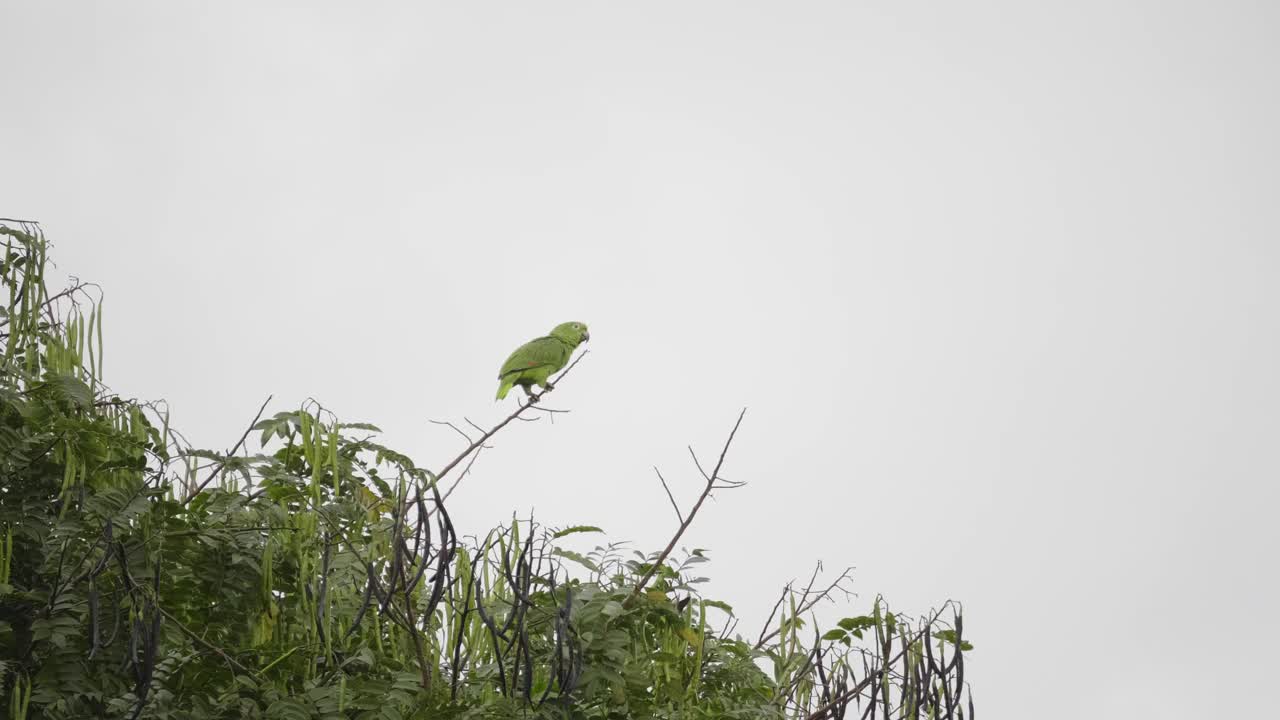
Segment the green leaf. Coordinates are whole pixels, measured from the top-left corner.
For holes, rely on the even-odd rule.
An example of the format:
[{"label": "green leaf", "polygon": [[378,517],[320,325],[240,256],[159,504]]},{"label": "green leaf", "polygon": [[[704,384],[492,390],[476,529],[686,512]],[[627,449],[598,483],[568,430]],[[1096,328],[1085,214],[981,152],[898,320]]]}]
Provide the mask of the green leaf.
[{"label": "green leaf", "polygon": [[851,632],[872,627],[875,625],[875,620],[869,616],[846,617],[838,621],[838,626],[847,631]]},{"label": "green leaf", "polygon": [[69,403],[78,409],[87,409],[93,405],[93,394],[89,386],[79,379],[69,374],[59,374],[51,377],[47,380],[46,385],[54,394],[57,399]]},{"label": "green leaf", "polygon": [[297,700],[289,699],[281,699],[272,703],[266,710],[265,717],[269,720],[311,720],[311,713],[309,709]]},{"label": "green leaf", "polygon": [[555,548],[551,551],[553,555],[562,557],[575,562],[585,567],[594,572],[598,572],[599,568],[595,563],[581,554],[559,548]]},{"label": "green leaf", "polygon": [[[956,635],[954,630],[942,630],[934,633],[933,637],[947,643],[954,645],[956,644]],[[961,641],[959,646],[962,651],[969,651],[973,649],[973,645],[966,641]]]},{"label": "green leaf", "polygon": [[732,606],[725,602],[716,600],[704,600],[706,599],[700,601],[703,606],[717,608],[726,612],[731,615],[735,614]]},{"label": "green leaf", "polygon": [[601,533],[605,532],[600,528],[595,526],[579,525],[563,529],[553,534],[552,539],[558,539],[571,534],[588,532],[593,533]]},{"label": "green leaf", "polygon": [[826,632],[826,633],[822,635],[822,640],[830,641],[845,640],[848,638],[848,634],[842,629],[836,628]]}]

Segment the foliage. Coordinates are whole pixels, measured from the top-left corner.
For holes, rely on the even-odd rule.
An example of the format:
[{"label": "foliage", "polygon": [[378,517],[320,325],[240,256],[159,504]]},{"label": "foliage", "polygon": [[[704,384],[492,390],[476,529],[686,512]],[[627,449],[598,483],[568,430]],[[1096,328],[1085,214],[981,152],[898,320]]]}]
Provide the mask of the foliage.
[{"label": "foliage", "polygon": [[[828,632],[807,629],[815,605],[840,590],[847,573],[824,590],[786,588],[758,640],[741,638],[730,606],[698,593],[706,552],[629,554],[616,542],[583,554],[560,545],[564,538],[601,533],[598,527],[545,528],[529,517],[467,540],[453,526],[435,475],[380,442],[374,425],[341,422],[315,403],[253,422],[262,452],[244,452],[245,437],[228,453],[190,448],[170,426],[162,406],[119,398],[102,383],[102,305],[92,286],[79,284],[50,297],[44,282],[46,244],[36,224],[0,224],[6,246],[0,273],[8,301],[0,313],[0,675],[8,717],[30,720],[89,717],[128,718],[800,718],[843,717],[851,706],[903,717],[965,716],[962,625],[958,610],[947,623],[936,613],[914,621],[892,614],[878,598],[869,615],[847,618]],[[446,467],[454,468],[503,425],[497,426]]]}]

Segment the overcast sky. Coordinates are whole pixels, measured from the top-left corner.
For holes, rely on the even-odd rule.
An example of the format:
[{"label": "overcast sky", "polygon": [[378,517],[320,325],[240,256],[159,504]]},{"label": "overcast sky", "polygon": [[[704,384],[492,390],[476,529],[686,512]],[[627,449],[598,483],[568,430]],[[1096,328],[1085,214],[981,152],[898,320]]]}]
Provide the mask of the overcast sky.
[{"label": "overcast sky", "polygon": [[855,564],[858,598],[827,617],[863,612],[878,592],[912,615],[950,598],[964,602],[973,651],[966,675],[987,718],[1242,717],[1270,702],[1274,663],[1280,407],[1279,237],[1280,225],[1280,5],[1261,2],[991,2],[373,3],[5,2],[0,7],[0,216],[41,220],[60,269],[106,288],[107,381],[122,394],[169,400],[177,423],[198,446],[229,447],[269,393],[283,411],[313,396],[347,420],[374,422],[425,466],[437,467],[460,449],[458,437],[428,419],[493,423],[512,405],[493,403],[497,368],[513,347],[569,319],[590,324],[590,354],[549,400],[572,414],[507,429],[454,496],[455,521],[471,533],[533,508],[546,524],[595,524],[647,551],[663,546],[676,522],[651,466],[658,465],[687,505],[700,487],[684,445],[714,454],[743,406],[750,408],[725,473],[749,484],[708,504],[685,544],[710,549],[713,594],[732,603],[754,633],[779,587],[821,559],[830,570]]}]

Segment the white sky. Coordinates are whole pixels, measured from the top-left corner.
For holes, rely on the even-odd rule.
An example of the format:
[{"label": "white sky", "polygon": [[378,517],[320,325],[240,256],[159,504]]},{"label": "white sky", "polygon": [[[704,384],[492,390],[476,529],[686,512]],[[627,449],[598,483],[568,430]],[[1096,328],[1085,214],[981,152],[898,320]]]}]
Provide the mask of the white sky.
[{"label": "white sky", "polygon": [[780,586],[822,559],[830,569],[854,563],[859,600],[831,616],[865,610],[877,592],[910,614],[952,597],[965,603],[973,652],[967,674],[985,718],[1239,717],[1262,706],[1274,679],[1278,475],[1280,188],[1278,5],[1260,2],[400,3],[4,2],[0,7],[0,216],[42,220],[61,269],[106,287],[107,380],[122,393],[170,400],[177,424],[201,446],[228,447],[268,393],[282,411],[313,395],[346,419],[372,421],[426,466],[438,466],[459,449],[454,435],[428,419],[495,421],[496,369],[514,346],[572,318],[592,326],[591,352],[551,403],[574,411],[556,422],[510,427],[454,497],[458,524],[474,533],[532,506],[547,524],[595,523],[647,550],[662,546],[676,523],[650,466],[659,465],[687,505],[699,489],[684,444],[713,455],[742,405],[750,408],[726,474],[751,484],[710,504],[686,540],[711,551],[712,593],[734,604],[753,633]]}]

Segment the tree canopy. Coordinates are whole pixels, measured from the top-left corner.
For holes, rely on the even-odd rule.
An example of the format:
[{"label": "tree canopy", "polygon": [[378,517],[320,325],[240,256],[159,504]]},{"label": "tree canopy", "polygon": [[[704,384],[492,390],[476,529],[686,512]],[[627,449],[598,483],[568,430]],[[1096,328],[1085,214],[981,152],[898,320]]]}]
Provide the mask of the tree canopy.
[{"label": "tree canopy", "polygon": [[34,222],[1,221],[4,254],[0,275],[8,305],[0,306],[0,676],[10,719],[31,720],[62,718],[741,718],[972,717],[961,612],[953,602],[914,618],[892,612],[883,599],[823,630],[812,615],[819,603],[844,599],[848,572],[783,588],[761,632],[745,634],[730,604],[700,593],[708,551],[678,546],[704,498],[733,486],[719,476],[720,462],[698,463],[706,484],[698,505],[681,510],[669,545],[646,554],[604,539],[592,551],[572,550],[569,542],[603,533],[595,526],[552,528],[526,517],[478,534],[455,527],[447,509],[448,491],[487,441],[533,407],[529,400],[495,428],[456,429],[467,437],[465,450],[433,471],[380,442],[375,425],[342,421],[317,403],[267,415],[266,404],[229,452],[194,448],[171,426],[165,404],[122,398],[103,382],[103,305],[99,288],[82,282],[52,294],[45,282],[47,242]]}]

